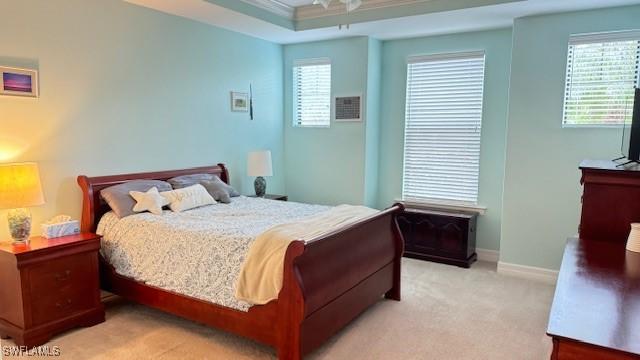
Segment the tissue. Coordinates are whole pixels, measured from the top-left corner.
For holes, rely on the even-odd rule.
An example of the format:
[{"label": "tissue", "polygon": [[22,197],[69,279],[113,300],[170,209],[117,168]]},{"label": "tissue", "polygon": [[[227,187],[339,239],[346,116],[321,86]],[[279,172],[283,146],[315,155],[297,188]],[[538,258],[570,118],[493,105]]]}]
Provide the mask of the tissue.
[{"label": "tissue", "polygon": [[49,239],[54,238],[65,236],[78,234],[80,233],[79,222],[78,220],[71,220],[71,217],[67,215],[57,215],[51,219],[41,225],[42,229],[42,236]]}]

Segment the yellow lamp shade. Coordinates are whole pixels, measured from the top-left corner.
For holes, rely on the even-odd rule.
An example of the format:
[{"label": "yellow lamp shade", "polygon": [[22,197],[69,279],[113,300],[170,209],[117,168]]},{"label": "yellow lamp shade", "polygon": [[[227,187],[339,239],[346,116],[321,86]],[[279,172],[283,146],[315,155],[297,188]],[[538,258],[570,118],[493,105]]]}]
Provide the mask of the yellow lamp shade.
[{"label": "yellow lamp shade", "polygon": [[40,180],[38,167],[36,163],[14,163],[10,164],[0,164],[0,209],[11,209],[35,206],[44,204],[44,199]]}]

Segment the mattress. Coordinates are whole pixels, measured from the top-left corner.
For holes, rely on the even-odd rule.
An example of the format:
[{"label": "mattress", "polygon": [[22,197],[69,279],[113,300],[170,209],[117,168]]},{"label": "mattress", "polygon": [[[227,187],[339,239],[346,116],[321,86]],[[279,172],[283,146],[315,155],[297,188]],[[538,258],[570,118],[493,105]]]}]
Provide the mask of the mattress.
[{"label": "mattress", "polygon": [[161,215],[142,213],[120,219],[111,212],[106,213],[99,223],[97,232],[103,236],[101,253],[119,274],[153,286],[242,311],[247,311],[251,305],[235,298],[235,284],[248,251],[256,237],[273,226],[292,222],[327,211],[329,207],[240,196],[232,199],[230,204],[215,204],[178,213],[167,210]]}]

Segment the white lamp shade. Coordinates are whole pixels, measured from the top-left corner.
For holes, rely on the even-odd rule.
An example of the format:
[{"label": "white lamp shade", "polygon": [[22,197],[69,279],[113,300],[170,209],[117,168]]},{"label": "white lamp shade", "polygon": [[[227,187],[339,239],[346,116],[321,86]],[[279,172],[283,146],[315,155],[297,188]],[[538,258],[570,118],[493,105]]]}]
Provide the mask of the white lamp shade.
[{"label": "white lamp shade", "polygon": [[38,167],[36,163],[14,163],[10,164],[0,164],[0,209],[11,209],[35,206],[44,204],[44,199],[41,186]]},{"label": "white lamp shade", "polygon": [[261,151],[254,151],[249,153],[248,157],[247,168],[247,172],[249,176],[273,176],[272,168],[272,164],[271,153],[269,150],[265,150]]},{"label": "white lamp shade", "polygon": [[626,250],[640,253],[640,223],[632,223],[631,225],[631,229],[626,246]]}]

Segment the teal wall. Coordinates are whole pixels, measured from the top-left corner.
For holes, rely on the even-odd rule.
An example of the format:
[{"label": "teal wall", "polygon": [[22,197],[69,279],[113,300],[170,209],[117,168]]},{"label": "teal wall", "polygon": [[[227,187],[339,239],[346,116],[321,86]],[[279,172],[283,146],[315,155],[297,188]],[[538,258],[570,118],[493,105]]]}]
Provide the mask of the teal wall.
[{"label": "teal wall", "polygon": [[[0,63],[4,65],[34,66],[40,70],[40,99],[0,96],[0,162],[35,161],[39,163],[47,205],[33,208],[35,231],[42,220],[58,213],[67,213],[76,218],[80,216],[81,196],[75,179],[78,174],[95,175],[180,168],[224,162],[230,166],[232,184],[245,193],[253,192],[252,179],[246,176],[245,163],[248,150],[264,148],[273,150],[274,177],[268,179],[269,192],[284,192],[282,88],[282,46],[116,0],[87,1],[83,0],[46,1],[32,0],[0,1],[0,49]],[[256,120],[250,121],[247,113],[231,113],[230,108],[230,90],[247,91],[251,81],[254,86]],[[0,213],[0,238],[7,238],[5,211]]]},{"label": "teal wall", "polygon": [[581,188],[579,184],[580,175],[577,167],[580,161],[585,158],[608,159],[619,156],[621,129],[595,128],[565,128],[561,126],[567,50],[569,34],[632,29],[640,28],[640,6],[635,6],[516,19],[513,36],[513,53],[506,157],[501,252],[501,261],[539,267],[557,269],[560,263],[566,238],[576,234],[579,221]]},{"label": "teal wall", "polygon": [[[620,128],[561,128],[561,122],[567,43],[570,34],[639,28],[640,6],[530,17],[515,20],[514,28],[401,40],[379,41],[363,37],[282,46],[115,0],[94,1],[72,0],[57,1],[17,0],[0,2],[0,13],[8,15],[0,23],[1,65],[38,68],[41,82],[39,99],[0,96],[0,162],[38,161],[47,204],[33,209],[35,224],[59,212],[79,217],[81,197],[74,178],[79,174],[97,175],[176,168],[226,162],[231,169],[232,184],[246,194],[253,192],[252,179],[246,176],[246,155],[249,150],[264,148],[273,150],[274,177],[268,179],[268,192],[288,194],[292,200],[327,204],[350,203],[386,207],[401,196],[403,143],[407,57],[411,55],[476,50],[486,51],[486,68],[479,203],[487,207],[487,213],[479,218],[478,247],[500,251],[501,262],[555,269],[559,264],[566,237],[576,233],[580,208],[579,161],[585,158],[611,158],[619,155]],[[332,61],[332,90],[334,94],[364,94],[364,123],[332,123],[329,129],[292,127],[292,64],[295,59],[329,57]],[[247,114],[230,112],[230,90],[246,91],[250,82],[254,84],[255,121],[250,121]],[[8,234],[0,220],[0,239]]]},{"label": "teal wall", "polygon": [[486,214],[479,217],[477,239],[478,247],[497,251],[500,247],[500,227],[502,207],[502,192],[504,168],[505,136],[508,102],[509,74],[511,47],[511,29],[501,29],[497,30],[401,40],[385,41],[383,45],[383,83],[381,116],[380,163],[379,176],[380,180],[378,206],[383,207],[390,205],[396,199],[400,199],[402,190],[403,154],[407,58],[412,55],[484,50],[486,55],[486,65],[480,167],[479,196],[479,204],[487,207]]},{"label": "teal wall", "polygon": [[379,189],[379,181],[378,174],[379,170],[380,152],[379,144],[380,138],[380,111],[382,104],[381,98],[382,92],[382,42],[374,39],[369,39],[369,43],[367,61],[367,93],[365,115],[366,113],[365,144],[364,204],[373,207],[377,206],[377,200]]},{"label": "teal wall", "polygon": [[284,124],[286,189],[290,199],[296,201],[326,204],[336,204],[345,203],[360,204],[364,203],[365,182],[365,122],[331,122],[330,128],[316,128],[294,127],[292,123],[293,104],[292,99],[292,72],[294,60],[301,59],[327,57],[331,59],[332,67],[332,95],[362,94],[366,96],[368,73],[367,59],[369,51],[369,39],[365,37],[354,38],[289,45],[284,45]]}]

